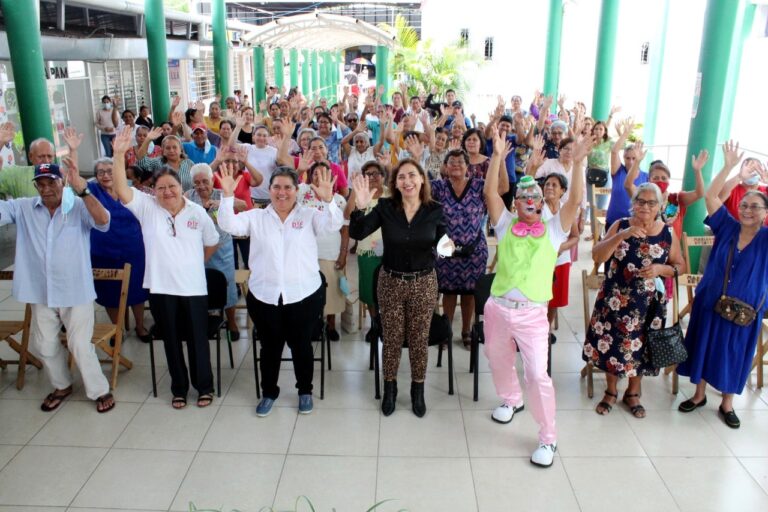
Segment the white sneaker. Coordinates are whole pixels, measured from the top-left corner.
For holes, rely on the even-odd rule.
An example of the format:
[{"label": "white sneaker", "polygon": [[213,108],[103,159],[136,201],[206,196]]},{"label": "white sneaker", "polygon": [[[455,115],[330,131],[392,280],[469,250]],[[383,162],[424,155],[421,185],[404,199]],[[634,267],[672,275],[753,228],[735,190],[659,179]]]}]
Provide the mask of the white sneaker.
[{"label": "white sneaker", "polygon": [[524,408],[524,404],[517,406],[510,406],[505,403],[494,409],[492,416],[493,420],[499,423],[505,424],[511,422],[515,413],[522,411]]},{"label": "white sneaker", "polygon": [[557,449],[557,443],[549,444],[540,443],[538,448],[533,453],[530,460],[532,464],[543,467],[550,467],[553,463],[554,455]]}]

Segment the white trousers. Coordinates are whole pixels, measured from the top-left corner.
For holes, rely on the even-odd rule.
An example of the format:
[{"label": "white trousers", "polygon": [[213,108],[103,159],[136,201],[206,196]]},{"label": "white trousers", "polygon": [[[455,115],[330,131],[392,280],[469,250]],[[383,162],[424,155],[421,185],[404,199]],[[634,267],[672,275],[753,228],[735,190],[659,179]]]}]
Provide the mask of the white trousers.
[{"label": "white trousers", "polygon": [[31,325],[32,343],[39,355],[48,378],[55,389],[64,389],[72,385],[72,379],[68,366],[68,354],[60,342],[59,336],[62,323],[66,329],[68,349],[80,371],[88,398],[94,400],[109,392],[109,384],[103,373],[94,346],[91,342],[94,325],[94,310],[93,301],[85,304],[72,307],[51,308],[40,304],[32,304]]}]

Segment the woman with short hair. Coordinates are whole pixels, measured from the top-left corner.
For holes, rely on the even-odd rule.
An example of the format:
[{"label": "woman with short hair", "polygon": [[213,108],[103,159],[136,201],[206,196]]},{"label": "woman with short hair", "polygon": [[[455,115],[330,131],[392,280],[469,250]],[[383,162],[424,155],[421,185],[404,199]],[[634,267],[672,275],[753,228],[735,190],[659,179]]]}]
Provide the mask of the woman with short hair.
[{"label": "woman with short hair", "polygon": [[148,154],[150,143],[161,136],[163,129],[153,128],[148,134],[144,142],[137,151],[136,156],[139,160],[138,165],[144,169],[149,171],[155,173],[164,168],[172,170],[178,175],[184,192],[192,188],[192,182],[189,170],[195,163],[187,157],[184,152],[182,142],[180,138],[174,135],[167,135],[163,137],[162,144],[162,154],[158,157],[150,157]]}]

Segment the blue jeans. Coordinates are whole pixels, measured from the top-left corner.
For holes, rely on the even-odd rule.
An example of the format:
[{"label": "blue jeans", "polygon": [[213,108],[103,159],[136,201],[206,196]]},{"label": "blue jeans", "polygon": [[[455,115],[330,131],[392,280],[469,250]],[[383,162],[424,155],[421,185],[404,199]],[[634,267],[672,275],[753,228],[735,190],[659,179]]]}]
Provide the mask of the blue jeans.
[{"label": "blue jeans", "polygon": [[101,142],[104,149],[104,153],[106,157],[112,157],[113,155],[112,141],[115,139],[115,134],[109,134],[101,133],[100,136]]}]

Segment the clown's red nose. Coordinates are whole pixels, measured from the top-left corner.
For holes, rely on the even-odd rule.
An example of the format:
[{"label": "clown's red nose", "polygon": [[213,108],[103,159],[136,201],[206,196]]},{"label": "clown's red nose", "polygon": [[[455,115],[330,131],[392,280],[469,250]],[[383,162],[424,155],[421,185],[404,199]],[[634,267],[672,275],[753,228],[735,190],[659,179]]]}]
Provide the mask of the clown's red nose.
[{"label": "clown's red nose", "polygon": [[527,201],[528,206],[529,205],[533,205],[534,203],[533,199],[531,198],[530,197]]}]

